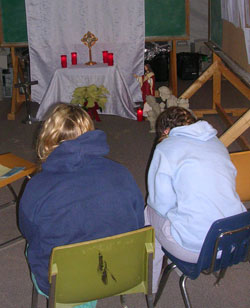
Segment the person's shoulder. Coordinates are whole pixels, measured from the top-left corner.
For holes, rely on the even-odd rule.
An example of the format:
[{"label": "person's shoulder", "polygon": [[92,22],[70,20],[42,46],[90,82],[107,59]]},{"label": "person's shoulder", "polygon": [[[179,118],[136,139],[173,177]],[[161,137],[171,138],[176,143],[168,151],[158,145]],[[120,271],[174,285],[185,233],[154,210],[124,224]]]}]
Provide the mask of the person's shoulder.
[{"label": "person's shoulder", "polygon": [[106,158],[106,161],[109,166],[115,171],[119,171],[122,172],[131,174],[130,173],[130,172],[126,166],[122,164],[121,163],[109,158]]}]

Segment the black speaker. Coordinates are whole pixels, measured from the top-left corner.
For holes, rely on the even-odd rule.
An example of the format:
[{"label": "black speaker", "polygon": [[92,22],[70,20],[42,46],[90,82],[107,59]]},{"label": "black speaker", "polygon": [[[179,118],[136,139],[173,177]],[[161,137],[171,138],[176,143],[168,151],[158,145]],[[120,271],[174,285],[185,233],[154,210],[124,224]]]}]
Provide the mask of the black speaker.
[{"label": "black speaker", "polygon": [[200,63],[200,54],[196,53],[183,52],[177,54],[177,73],[179,78],[185,80],[192,80],[197,79],[199,75]]},{"label": "black speaker", "polygon": [[155,56],[151,61],[147,61],[150,65],[155,75],[155,80],[158,82],[168,81],[169,77],[169,53],[165,52]]}]

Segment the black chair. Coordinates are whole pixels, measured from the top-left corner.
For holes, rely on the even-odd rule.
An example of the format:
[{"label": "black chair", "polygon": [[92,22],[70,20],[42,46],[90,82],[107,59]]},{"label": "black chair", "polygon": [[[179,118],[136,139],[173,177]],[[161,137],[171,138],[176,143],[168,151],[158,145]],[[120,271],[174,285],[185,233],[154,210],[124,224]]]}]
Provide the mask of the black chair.
[{"label": "black chair", "polygon": [[163,248],[166,257],[169,258],[172,263],[167,266],[163,269],[158,291],[155,297],[154,305],[155,307],[161,295],[171,271],[176,267],[184,274],[180,277],[179,284],[184,303],[186,308],[191,308],[191,304],[189,298],[186,288],[186,281],[188,277],[193,280],[199,277],[200,273],[209,274],[213,273],[217,278],[215,284],[218,284],[221,278],[223,278],[228,267],[243,261],[249,261],[250,243],[250,211],[218,220],[213,223],[208,232],[201,250],[201,252],[197,263],[190,263],[177,259]]}]

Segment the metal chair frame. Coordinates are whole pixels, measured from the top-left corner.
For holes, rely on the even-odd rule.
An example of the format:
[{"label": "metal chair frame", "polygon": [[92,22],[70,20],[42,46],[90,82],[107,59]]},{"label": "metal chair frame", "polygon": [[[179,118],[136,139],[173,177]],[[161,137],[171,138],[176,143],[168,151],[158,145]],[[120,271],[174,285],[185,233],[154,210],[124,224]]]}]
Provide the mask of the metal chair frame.
[{"label": "metal chair frame", "polygon": [[[216,280],[215,285],[218,285],[220,281],[225,275],[228,266],[222,266],[218,269],[216,263],[222,259],[222,254],[218,259],[217,255],[220,250],[220,244],[223,239],[230,236],[238,234],[245,231],[250,231],[250,223],[242,227],[224,232],[220,232],[215,241],[211,259],[210,266],[206,269],[199,271],[207,275],[212,274],[216,275]],[[162,270],[160,282],[159,286],[154,302],[154,306],[156,306],[159,300],[168,279],[170,274],[174,268],[178,268],[174,261],[168,265]],[[186,308],[192,308],[189,296],[186,287],[186,282],[188,278],[193,279],[198,278],[199,274],[192,278],[187,275],[183,274],[179,280],[179,285],[181,292],[182,297]],[[241,251],[233,246],[231,248],[231,253],[238,254],[244,252],[244,259],[240,261],[248,261],[250,256],[250,234],[249,232],[247,240],[240,248]],[[163,251],[165,252],[165,257],[169,257],[168,253],[163,247]],[[186,263],[191,265],[189,266],[195,266],[199,264],[199,259],[197,263],[198,264]],[[205,238],[204,245],[207,243]],[[219,270],[218,275],[216,272]],[[172,261],[170,254],[170,260]],[[232,264],[237,264],[236,262]],[[228,219],[226,218],[221,220]]]}]

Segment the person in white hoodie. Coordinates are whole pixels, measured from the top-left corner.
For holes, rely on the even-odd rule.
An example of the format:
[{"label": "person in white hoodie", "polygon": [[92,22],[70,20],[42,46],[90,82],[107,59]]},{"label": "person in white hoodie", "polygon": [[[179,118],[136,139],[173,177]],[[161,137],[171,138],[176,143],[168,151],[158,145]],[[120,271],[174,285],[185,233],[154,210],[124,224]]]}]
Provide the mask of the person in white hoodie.
[{"label": "person in white hoodie", "polygon": [[207,232],[214,221],[246,211],[246,209],[240,200],[235,188],[236,169],[232,163],[227,149],[217,137],[217,131],[206,121],[197,121],[187,109],[179,107],[170,107],[160,114],[157,120],[157,131],[159,135],[159,142],[155,149],[148,173],[148,191],[147,206],[145,210],[145,222],[152,225],[155,229],[156,239],[156,253],[154,261],[153,292],[157,291],[158,283],[163,257],[162,246],[174,256],[186,262],[196,263]]}]

